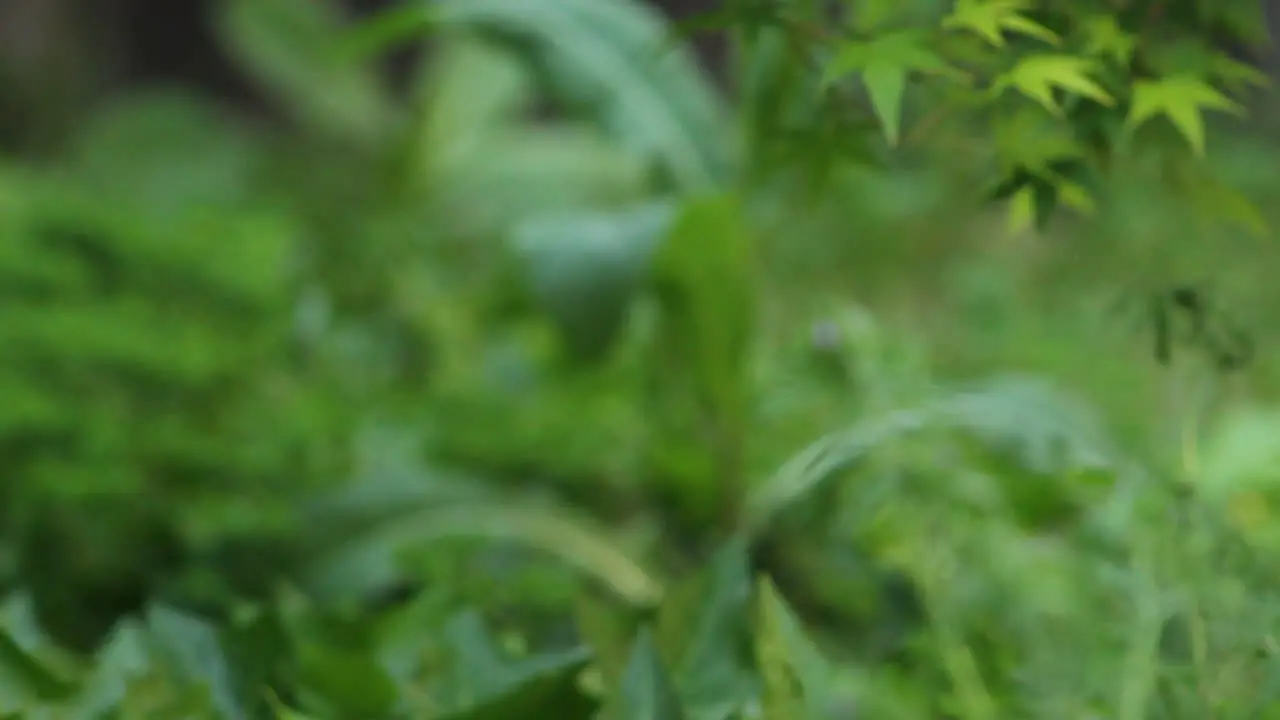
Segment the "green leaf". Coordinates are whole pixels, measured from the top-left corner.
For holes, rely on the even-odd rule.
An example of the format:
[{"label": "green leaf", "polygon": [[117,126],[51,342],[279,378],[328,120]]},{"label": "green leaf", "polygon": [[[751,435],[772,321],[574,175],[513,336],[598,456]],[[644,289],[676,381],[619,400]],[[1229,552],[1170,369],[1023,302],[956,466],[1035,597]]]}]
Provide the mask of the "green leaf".
[{"label": "green leaf", "polygon": [[868,41],[849,42],[842,44],[824,72],[822,83],[826,87],[858,71],[889,143],[896,144],[899,140],[901,107],[908,75],[913,72],[940,74],[958,74],[927,47],[928,36],[917,30],[906,30],[886,34]]},{"label": "green leaf", "polygon": [[261,169],[262,147],[250,133],[208,100],[178,91],[156,91],[120,100],[93,114],[81,127],[75,141],[73,163],[77,176],[97,195],[127,205],[133,212],[149,219],[170,220],[197,207],[232,209],[256,198],[255,173]]},{"label": "green leaf", "polygon": [[1012,69],[996,78],[992,85],[991,92],[998,95],[1007,89],[1012,88],[1038,103],[1054,115],[1062,115],[1062,109],[1055,95],[1056,90],[1088,98],[1105,106],[1114,105],[1114,99],[1095,81],[1088,76],[1096,69],[1095,61],[1087,58],[1060,54],[1038,54],[1022,58]]},{"label": "green leaf", "polygon": [[658,330],[653,346],[649,380],[654,436],[646,451],[659,491],[678,507],[687,523],[709,527],[736,514],[741,498],[742,466],[748,410],[748,365],[756,301],[753,239],[736,196],[712,195],[687,202],[656,257],[652,291],[659,304]]},{"label": "green leaf", "polygon": [[663,595],[662,584],[614,542],[603,529],[567,510],[484,500],[461,502],[409,503],[399,512],[357,537],[353,537],[334,553],[316,561],[308,574],[309,587],[313,592],[334,597],[356,595],[369,588],[351,588],[351,578],[360,576],[360,569],[371,564],[389,564],[399,551],[417,545],[444,540],[469,539],[509,542],[542,551],[595,579],[627,601],[638,606],[654,605]]},{"label": "green leaf", "polygon": [[794,614],[768,578],[763,577],[757,582],[755,624],[755,653],[763,684],[763,707],[765,720],[802,720],[816,717],[825,704],[830,692],[831,672],[824,659],[805,634]]},{"label": "green leaf", "polygon": [[437,0],[428,10],[442,24],[458,24],[499,29],[528,41],[551,70],[547,76],[558,93],[593,110],[598,120],[623,144],[659,162],[679,190],[703,189],[721,184],[730,173],[730,149],[723,131],[726,111],[689,52],[671,48],[667,40],[670,30],[657,13],[641,3],[624,0],[548,0],[536,3],[519,0]]},{"label": "green leaf", "polygon": [[426,3],[403,3],[398,6],[382,9],[371,17],[347,29],[340,44],[341,56],[351,59],[364,59],[377,53],[389,51],[404,43],[420,41],[424,33],[432,28],[436,18]]},{"label": "green leaf", "polygon": [[155,654],[162,659],[176,677],[192,685],[206,688],[213,704],[225,718],[245,717],[247,713],[246,705],[237,693],[235,676],[239,669],[232,667],[223,651],[217,629],[203,619],[163,605],[158,605],[148,609],[147,626]]},{"label": "green leaf", "polygon": [[68,699],[74,692],[75,686],[21,647],[7,631],[0,627],[0,712],[18,712],[35,704]]},{"label": "green leaf", "polygon": [[1034,38],[1053,45],[1060,44],[1060,38],[1050,30],[1026,17],[1023,13],[1034,6],[1027,0],[959,0],[952,11],[943,21],[943,28],[963,29],[974,33],[996,47],[1005,46],[1005,32]]},{"label": "green leaf", "polygon": [[727,720],[755,696],[756,684],[750,668],[749,608],[752,586],[748,565],[748,547],[746,538],[738,537],[721,547],[702,572],[682,586],[660,610],[657,629],[658,642],[676,671],[676,686],[691,717],[697,720]]},{"label": "green leaf", "polygon": [[421,123],[420,150],[425,154],[424,161],[451,170],[455,164],[464,164],[490,150],[484,143],[520,119],[534,101],[533,79],[517,55],[489,43],[459,33],[444,37],[420,71],[417,81],[423,107],[416,122]]},{"label": "green leaf", "polygon": [[590,661],[590,654],[583,649],[536,656],[527,660],[511,671],[499,690],[478,698],[466,707],[440,715],[441,720],[525,720],[529,718],[553,717],[568,720],[592,720],[598,708],[598,702],[586,694],[580,686],[579,677]]},{"label": "green leaf", "polygon": [[632,652],[611,707],[614,713],[608,716],[614,720],[684,720],[685,714],[679,698],[655,643],[652,632],[647,627],[641,629],[633,645]]},{"label": "green leaf", "polygon": [[1081,23],[1081,30],[1085,40],[1085,53],[1091,56],[1108,58],[1119,66],[1127,68],[1137,46],[1137,38],[1120,27],[1115,16],[1111,14],[1088,16]]},{"label": "green leaf", "polygon": [[1174,183],[1182,198],[1201,213],[1204,217],[1227,222],[1257,238],[1268,237],[1271,225],[1266,216],[1254,201],[1247,195],[1203,168],[1191,166],[1172,174]]},{"label": "green leaf", "polygon": [[596,592],[587,589],[580,593],[575,608],[575,616],[579,633],[593,651],[594,667],[599,670],[606,687],[617,687],[631,660],[632,642],[638,628],[643,626],[642,616],[652,615],[652,611],[647,609],[642,613],[607,598],[598,597]]},{"label": "green leaf", "polygon": [[1253,66],[1236,60],[1228,56],[1219,54],[1212,57],[1209,70],[1210,74],[1219,80],[1231,90],[1237,92],[1243,91],[1251,88],[1270,88],[1273,84],[1271,78],[1265,73]]},{"label": "green leaf", "polygon": [[327,712],[343,716],[383,717],[392,711],[398,700],[397,687],[369,648],[336,646],[304,637],[298,639],[297,658],[299,678],[306,690]]},{"label": "green leaf", "polygon": [[1205,132],[1202,114],[1203,110],[1215,110],[1241,115],[1245,112],[1242,107],[1199,78],[1188,76],[1172,76],[1152,81],[1139,81],[1134,84],[1132,101],[1125,127],[1132,131],[1158,115],[1164,115],[1177,129],[1198,156],[1205,153]]},{"label": "green leaf", "polygon": [[669,203],[654,203],[615,213],[585,213],[536,219],[523,223],[514,230],[512,241],[537,301],[555,321],[572,352],[578,357],[595,358],[608,349],[622,327],[634,297],[648,279],[652,256],[673,218],[674,210]]},{"label": "green leaf", "polygon": [[267,89],[277,94],[286,104],[286,109],[320,130],[363,140],[375,138],[386,126],[391,117],[391,109],[374,68],[344,56],[342,50],[343,30],[341,14],[333,0],[230,0],[218,5],[217,27],[227,48]]}]

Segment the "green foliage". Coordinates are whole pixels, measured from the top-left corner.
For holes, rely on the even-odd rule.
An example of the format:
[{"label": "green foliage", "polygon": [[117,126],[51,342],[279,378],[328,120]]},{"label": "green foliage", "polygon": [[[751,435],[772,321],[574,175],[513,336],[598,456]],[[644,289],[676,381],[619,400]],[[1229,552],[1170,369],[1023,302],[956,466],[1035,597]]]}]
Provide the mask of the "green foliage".
[{"label": "green foliage", "polygon": [[[909,144],[950,152],[980,136],[996,147],[996,154],[974,153],[972,170],[998,200],[1008,200],[1014,230],[1043,225],[1058,205],[1091,213],[1101,191],[1096,181],[1132,157],[1157,157],[1161,163],[1194,167],[1206,149],[1206,114],[1240,114],[1244,108],[1226,94],[1268,84],[1266,75],[1228,55],[1222,44],[1257,42],[1256,28],[1265,25],[1256,2],[1224,2],[1211,7],[1188,2],[1059,3],[1024,0],[960,0],[954,3],[865,1],[832,11],[821,3],[734,0],[704,26],[751,29],[737,36],[739,56],[786,67],[792,80],[765,90],[771,97],[745,100],[760,111],[749,120],[762,127],[749,131],[758,138],[791,125],[792,107],[816,108],[817,117],[807,117],[809,145],[825,142],[818,136],[840,131],[849,147],[874,147],[872,118],[890,147],[902,144],[904,121]],[[1209,211],[1214,219],[1257,229],[1257,223],[1241,219],[1257,211]],[[844,158],[865,163],[884,162],[883,153],[862,150]],[[814,65],[819,67],[817,85],[794,80]],[[1160,131],[1160,119],[1182,137],[1181,145]]]},{"label": "green foliage", "polygon": [[[1160,282],[1172,267],[1203,267],[1219,220],[1265,232],[1275,148],[1219,131],[1217,114],[1242,116],[1260,76],[1219,46],[1252,38],[1244,2],[982,0],[844,3],[735,0],[699,24],[730,36],[732,82],[720,93],[660,16],[636,0],[442,0],[405,4],[356,23],[319,0],[224,0],[216,10],[223,45],[279,111],[251,124],[193,94],[154,90],[116,99],[88,117],[53,160],[0,160],[0,450],[9,478],[0,493],[0,718],[607,718],[613,720],[1081,717],[1151,718],[1270,717],[1280,705],[1276,587],[1274,366],[1243,391],[1196,364],[1160,376],[1130,342],[1107,338],[1084,305],[1103,282]],[[1012,228],[1059,232],[1069,249],[994,240],[981,197],[1006,199]],[[398,89],[378,69],[382,54],[401,43],[422,50]],[[1280,304],[1256,255],[1234,268],[1262,307]],[[1182,259],[1152,262],[1149,240]]]}]

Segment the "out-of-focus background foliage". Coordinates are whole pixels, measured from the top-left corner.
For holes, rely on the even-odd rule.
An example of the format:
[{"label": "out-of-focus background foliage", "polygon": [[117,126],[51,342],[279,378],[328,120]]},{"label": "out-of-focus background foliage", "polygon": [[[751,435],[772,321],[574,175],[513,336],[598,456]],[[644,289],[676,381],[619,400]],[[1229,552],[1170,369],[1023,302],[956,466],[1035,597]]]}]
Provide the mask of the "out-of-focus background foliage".
[{"label": "out-of-focus background foliage", "polygon": [[[1280,718],[1280,282],[1280,123],[1264,93],[1244,120],[1211,121],[1205,172],[1261,208],[1205,213],[1148,170],[1116,171],[1093,217],[1057,213],[1041,231],[1009,231],[1003,206],[982,201],[971,184],[990,137],[962,130],[917,148],[906,142],[883,164],[837,166],[820,185],[786,168],[747,180],[742,164],[740,69],[719,36],[675,43],[671,19],[717,6],[664,0],[438,0],[420,33],[388,3],[279,0],[192,2],[5,0],[0,14],[0,717],[587,718],[598,708],[617,718]],[[1173,328],[1170,364],[1157,363],[1150,299],[1168,293],[1207,325],[1195,343]],[[1215,353],[1247,334],[1251,361],[1225,373]],[[807,150],[815,157],[837,154],[838,132]],[[1269,51],[1237,50],[1274,73]]]}]

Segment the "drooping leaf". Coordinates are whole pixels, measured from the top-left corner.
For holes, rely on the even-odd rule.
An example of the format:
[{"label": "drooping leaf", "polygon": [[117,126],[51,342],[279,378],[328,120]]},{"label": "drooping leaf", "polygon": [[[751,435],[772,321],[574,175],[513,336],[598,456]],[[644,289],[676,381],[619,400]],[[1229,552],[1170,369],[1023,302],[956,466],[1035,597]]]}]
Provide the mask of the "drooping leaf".
[{"label": "drooping leaf", "polygon": [[565,510],[482,500],[412,504],[357,536],[346,538],[345,544],[330,554],[315,559],[307,575],[309,588],[332,597],[356,595],[369,588],[350,588],[351,578],[360,576],[362,567],[370,563],[391,565],[396,554],[406,548],[449,539],[468,539],[515,543],[544,552],[595,579],[627,601],[639,606],[646,606],[660,599],[664,590],[660,582],[592,523]]}]

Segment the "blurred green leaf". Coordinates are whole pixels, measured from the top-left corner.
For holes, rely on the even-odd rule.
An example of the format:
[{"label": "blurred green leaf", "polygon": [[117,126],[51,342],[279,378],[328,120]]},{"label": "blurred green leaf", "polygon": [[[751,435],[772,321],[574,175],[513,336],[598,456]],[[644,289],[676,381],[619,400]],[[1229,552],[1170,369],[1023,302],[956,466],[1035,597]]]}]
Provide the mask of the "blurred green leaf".
[{"label": "blurred green leaf", "polygon": [[639,613],[633,608],[621,606],[588,590],[579,593],[575,609],[575,618],[578,630],[584,640],[592,648],[594,660],[593,666],[600,671],[604,683],[610,688],[617,687],[632,661],[634,639],[638,628],[645,627]]},{"label": "blurred green leaf", "polygon": [[724,112],[715,93],[688,54],[665,43],[669,31],[656,13],[645,5],[624,0],[554,0],[533,4],[518,0],[439,0],[423,11],[442,24],[461,23],[498,28],[533,41],[536,55],[553,68],[547,78],[569,99],[587,104],[623,145],[658,161],[681,190],[697,190],[723,182],[729,170],[729,150],[720,131]]},{"label": "blurred green leaf", "polygon": [[673,216],[673,208],[667,203],[656,203],[613,214],[600,213],[532,219],[516,227],[512,239],[515,251],[524,266],[537,301],[555,320],[574,355],[586,358],[597,357],[611,345],[624,323],[631,303],[648,278],[651,259]]},{"label": "blurred green leaf", "polygon": [[739,198],[727,193],[690,200],[681,210],[657,255],[651,287],[659,306],[658,328],[650,352],[649,399],[654,436],[648,449],[656,487],[683,512],[685,524],[710,527],[736,516],[744,492],[742,475],[749,408],[747,364],[757,310],[755,244]]},{"label": "blurred green leaf", "polygon": [[448,691],[456,708],[441,715],[452,720],[495,720],[534,717],[564,717],[568,720],[592,718],[597,709],[597,701],[585,694],[580,686],[579,675],[590,663],[590,653],[583,649],[538,654],[516,662],[503,660],[478,616],[469,613],[459,616],[451,625],[449,643],[453,651],[455,676]]},{"label": "blurred green leaf", "polygon": [[633,644],[629,660],[613,699],[612,712],[609,717],[615,720],[684,720],[685,714],[679,698],[658,651],[652,632],[647,627],[641,629]]},{"label": "blurred green leaf", "polygon": [[218,27],[223,43],[256,79],[285,102],[287,111],[299,115],[298,120],[321,131],[359,140],[376,139],[393,115],[372,66],[342,54],[343,27],[341,13],[333,0],[228,0],[219,4]]},{"label": "blurred green leaf", "polygon": [[151,642],[160,661],[169,667],[176,677],[194,686],[203,686],[207,689],[212,702],[223,717],[233,719],[249,717],[248,712],[236,688],[237,668],[233,667],[223,652],[217,628],[205,620],[173,608],[157,605],[148,610],[147,623]]},{"label": "blurred green leaf", "polygon": [[926,35],[914,30],[886,34],[868,41],[852,42],[842,45],[824,71],[823,84],[830,85],[855,72],[859,73],[889,143],[894,146],[899,142],[901,119],[901,107],[908,75],[912,73],[944,73],[953,72],[943,60],[925,46]]},{"label": "blurred green leaf", "polygon": [[0,712],[18,712],[35,704],[68,699],[75,693],[75,685],[46,666],[23,649],[6,630],[0,629]]},{"label": "blurred green leaf", "polygon": [[566,511],[517,505],[512,503],[482,502],[447,502],[435,507],[407,507],[395,517],[389,518],[360,536],[351,538],[331,555],[317,559],[309,575],[309,583],[319,591],[349,587],[351,573],[375,557],[385,561],[403,548],[436,541],[465,539],[512,542],[545,552],[594,578],[626,600],[642,607],[662,598],[662,585],[597,527]]},{"label": "blurred green leaf", "polygon": [[675,590],[659,612],[656,636],[660,649],[675,672],[676,686],[691,720],[726,720],[742,710],[754,696],[756,685],[751,669],[749,624],[751,584],[745,538],[736,538],[721,547],[700,573]]},{"label": "blurred green leaf", "polygon": [[76,176],[99,197],[125,202],[132,212],[159,219],[170,219],[190,212],[193,206],[233,208],[255,199],[256,174],[262,168],[264,156],[258,140],[235,117],[200,96],[179,91],[152,91],[120,98],[88,119],[75,141],[73,160]]},{"label": "blurred green leaf", "polygon": [[532,78],[527,68],[513,52],[463,33],[452,36],[445,36],[436,50],[423,65],[416,83],[424,107],[415,121],[422,124],[420,149],[426,162],[460,173],[470,161],[494,154],[494,149],[485,144],[520,119],[521,114],[530,108],[535,98]]},{"label": "blurred green leaf", "polygon": [[817,717],[819,710],[825,708],[830,674],[821,656],[805,635],[793,613],[770,580],[762,577],[757,584],[755,627],[755,650],[763,685],[763,717],[767,720],[799,720]]},{"label": "blurred green leaf", "polygon": [[1126,128],[1132,131],[1158,115],[1164,115],[1177,129],[1197,155],[1204,155],[1206,142],[1204,123],[1202,115],[1203,110],[1215,110],[1242,115],[1243,108],[1198,77],[1171,76],[1156,80],[1137,81],[1134,86],[1132,103],[1126,121]]}]

